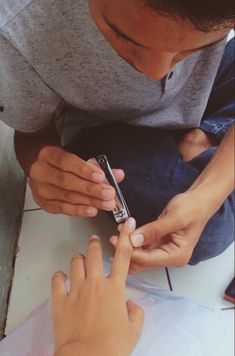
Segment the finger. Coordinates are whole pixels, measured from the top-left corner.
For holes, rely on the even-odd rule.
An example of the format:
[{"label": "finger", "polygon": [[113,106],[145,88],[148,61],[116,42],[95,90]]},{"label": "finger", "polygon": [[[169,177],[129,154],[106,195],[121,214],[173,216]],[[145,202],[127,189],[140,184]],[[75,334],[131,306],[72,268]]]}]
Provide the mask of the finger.
[{"label": "finger", "polygon": [[145,269],[148,268],[164,267],[169,266],[170,263],[171,265],[171,256],[166,250],[162,249],[147,250],[141,249],[137,249],[133,251],[133,252],[131,261]]},{"label": "finger", "polygon": [[86,268],[86,272],[87,278],[91,278],[94,279],[102,277],[104,277],[103,265],[102,254],[102,250],[100,240],[98,236],[94,235],[90,238],[86,259],[85,264]]},{"label": "finger", "polygon": [[77,295],[79,294],[81,286],[86,277],[85,268],[85,259],[83,255],[76,255],[72,258],[71,262],[70,273],[70,292]]},{"label": "finger", "polygon": [[67,277],[63,272],[57,272],[52,276],[51,283],[51,289],[52,299],[57,299],[63,297],[67,295],[67,292],[65,284]]},{"label": "finger", "polygon": [[162,267],[177,266],[187,263],[187,259],[189,259],[185,241],[180,238],[175,236],[175,240],[161,246],[155,249],[149,250],[138,248],[139,249],[134,249],[131,261],[136,264],[137,264],[145,269],[150,268]]},{"label": "finger", "polygon": [[117,246],[118,240],[118,236],[114,235],[109,238],[109,242],[115,247]]},{"label": "finger", "polygon": [[96,208],[87,206],[78,205],[74,205],[58,201],[38,201],[37,199],[38,204],[42,207],[41,208],[50,213],[55,214],[62,214],[70,216],[90,217],[94,217],[98,214],[98,210]]},{"label": "finger", "polygon": [[143,268],[136,264],[131,262],[130,265],[130,267],[128,273],[130,275],[134,275],[144,270]]},{"label": "finger", "polygon": [[143,270],[143,266],[142,268],[139,264],[136,263],[132,260],[131,259],[129,270],[129,274],[135,274],[142,271]]},{"label": "finger", "polygon": [[[140,273],[144,271],[153,269],[153,267],[143,267],[139,265],[132,262],[131,261],[129,270],[128,274],[130,275],[134,275],[138,273]],[[156,269],[155,266],[154,269]]]},{"label": "finger", "polygon": [[118,225],[117,229],[120,233],[123,227],[123,223],[122,223]]},{"label": "finger", "polygon": [[102,200],[98,199],[75,192],[70,190],[66,190],[54,185],[41,183],[39,188],[37,186],[37,193],[40,197],[42,199],[49,201],[59,201],[75,205],[82,205],[91,206],[96,208],[100,210],[111,211],[115,208],[115,200]]},{"label": "finger", "polygon": [[56,186],[65,190],[72,191],[96,198],[104,200],[110,200],[114,199],[115,195],[115,191],[113,187],[105,183],[97,184],[84,179],[79,177],[75,175],[61,170],[51,166],[44,162],[35,167],[30,173],[31,179],[38,181],[38,182],[50,184]]},{"label": "finger", "polygon": [[55,167],[62,171],[67,172],[74,174],[79,177],[98,183],[103,182],[105,175],[101,168],[94,165],[81,159],[74,154],[67,152],[61,148],[57,147],[46,147],[41,150],[39,156],[39,160],[48,162],[51,166]]},{"label": "finger", "polygon": [[[112,169],[113,174],[118,184],[119,183],[124,180],[125,175],[123,170],[121,169]],[[97,161],[95,161],[97,160],[92,158],[87,161],[88,162],[96,166],[96,167],[100,167]],[[104,181],[106,181],[107,183],[107,181],[104,177]]]},{"label": "finger", "polygon": [[151,223],[145,225],[136,230],[130,237],[131,241],[133,247],[139,247],[150,244],[155,241],[171,233],[177,232],[178,230],[183,228],[185,226],[178,218],[177,214],[174,214],[170,213],[161,217],[157,220]]},{"label": "finger", "polygon": [[112,170],[115,178],[117,182],[117,183],[121,183],[124,179],[125,178],[125,174],[123,170],[119,169],[114,169]]},{"label": "finger", "polygon": [[137,336],[138,340],[141,334],[141,331],[143,327],[144,321],[144,312],[142,308],[134,302],[132,300],[128,300],[126,304],[128,313],[129,320],[133,326],[135,331],[137,334]]},{"label": "finger", "polygon": [[130,235],[134,230],[136,226],[136,222],[133,218],[129,218],[125,223],[119,237],[114,256],[114,258],[111,269],[110,278],[112,278],[118,281],[118,283],[125,285],[125,281],[128,273],[130,261],[133,249],[132,247],[129,239]]}]

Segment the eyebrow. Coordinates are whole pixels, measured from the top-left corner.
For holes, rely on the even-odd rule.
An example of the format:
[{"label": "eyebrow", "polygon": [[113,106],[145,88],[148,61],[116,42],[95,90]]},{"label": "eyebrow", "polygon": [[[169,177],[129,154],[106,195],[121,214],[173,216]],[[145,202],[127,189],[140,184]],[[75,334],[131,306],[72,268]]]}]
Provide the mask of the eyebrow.
[{"label": "eyebrow", "polygon": [[120,30],[116,25],[112,23],[108,20],[107,19],[105,16],[104,19],[107,24],[112,30],[114,32],[124,39],[125,39],[134,44],[138,46],[144,48],[148,48],[143,45],[139,43],[133,39],[131,38]]}]

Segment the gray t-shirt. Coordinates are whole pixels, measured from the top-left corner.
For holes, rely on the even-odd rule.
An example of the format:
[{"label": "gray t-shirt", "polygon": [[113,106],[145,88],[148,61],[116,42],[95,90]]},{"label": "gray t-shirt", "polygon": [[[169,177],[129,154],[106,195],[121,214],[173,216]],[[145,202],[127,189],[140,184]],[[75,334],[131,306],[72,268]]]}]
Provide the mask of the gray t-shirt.
[{"label": "gray t-shirt", "polygon": [[151,80],[138,72],[118,56],[96,27],[88,8],[87,0],[0,0],[0,108],[0,119],[15,129],[26,132],[31,132],[41,129],[53,118],[57,120],[63,133],[65,144],[80,129],[116,121],[126,122],[130,124],[163,128],[189,128],[199,126],[225,47],[226,39],[196,52],[177,64],[172,77],[167,76],[161,81]]}]

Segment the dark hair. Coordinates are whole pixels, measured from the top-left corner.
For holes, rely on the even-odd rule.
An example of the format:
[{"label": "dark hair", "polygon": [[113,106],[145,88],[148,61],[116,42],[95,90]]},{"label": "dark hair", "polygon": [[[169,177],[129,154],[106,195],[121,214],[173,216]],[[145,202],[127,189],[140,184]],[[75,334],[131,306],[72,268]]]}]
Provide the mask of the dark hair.
[{"label": "dark hair", "polygon": [[181,18],[192,23],[195,27],[204,32],[215,30],[230,28],[234,27],[235,15],[235,0],[141,0],[152,9],[167,16],[173,16]]}]

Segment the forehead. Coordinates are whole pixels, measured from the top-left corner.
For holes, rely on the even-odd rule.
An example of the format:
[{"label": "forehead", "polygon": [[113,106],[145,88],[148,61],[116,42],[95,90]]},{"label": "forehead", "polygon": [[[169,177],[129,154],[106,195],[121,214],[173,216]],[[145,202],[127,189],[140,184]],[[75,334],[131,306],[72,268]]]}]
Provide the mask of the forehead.
[{"label": "forehead", "polygon": [[100,11],[107,21],[129,37],[146,47],[153,50],[155,49],[164,51],[165,52],[172,52],[185,51],[202,47],[218,41],[224,37],[228,32],[228,30],[213,31],[205,33],[197,29],[190,23],[181,19],[169,16],[165,16],[156,12],[145,6],[138,0],[118,0],[98,0]]}]

